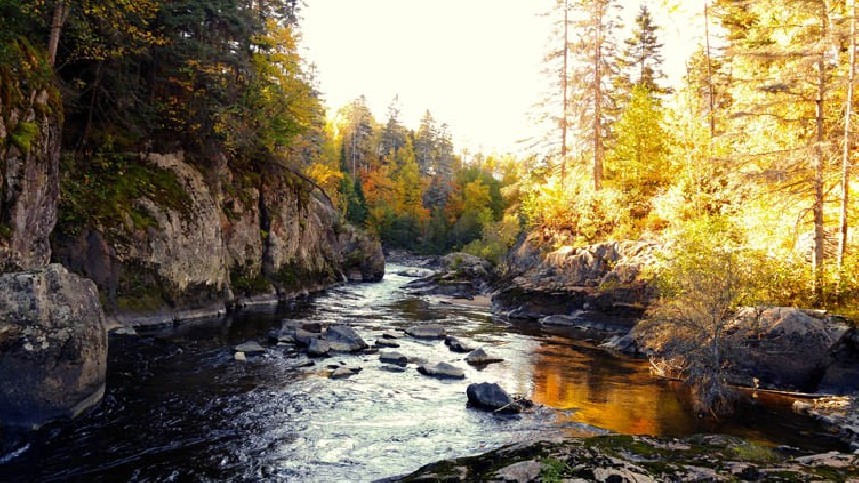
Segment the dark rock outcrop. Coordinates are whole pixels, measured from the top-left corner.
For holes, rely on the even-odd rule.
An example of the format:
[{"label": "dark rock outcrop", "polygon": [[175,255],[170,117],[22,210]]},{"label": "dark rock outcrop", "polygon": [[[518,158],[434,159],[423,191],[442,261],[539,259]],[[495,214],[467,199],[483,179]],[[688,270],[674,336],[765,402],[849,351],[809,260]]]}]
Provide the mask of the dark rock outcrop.
[{"label": "dark rock outcrop", "polygon": [[832,361],[831,354],[848,331],[848,327],[823,315],[794,308],[777,307],[761,309],[744,308],[726,329],[727,345],[742,348],[742,357],[737,358],[738,382],[753,386],[752,378],[756,378],[760,387],[769,387],[808,390],[814,390]]},{"label": "dark rock outcrop", "polygon": [[99,402],[105,390],[107,349],[108,344],[105,322],[99,303],[98,291],[94,283],[70,273],[57,263],[40,270],[10,273],[0,276],[0,382],[0,426],[37,427],[51,420],[73,417]]},{"label": "dark rock outcrop", "polygon": [[546,254],[531,240],[525,240],[508,257],[508,271],[493,295],[493,310],[515,318],[538,319],[546,316],[579,314],[581,318],[596,322],[631,326],[642,317],[648,303],[656,292],[640,277],[643,267],[653,262],[658,245],[642,242],[611,242],[575,248],[565,247]]}]

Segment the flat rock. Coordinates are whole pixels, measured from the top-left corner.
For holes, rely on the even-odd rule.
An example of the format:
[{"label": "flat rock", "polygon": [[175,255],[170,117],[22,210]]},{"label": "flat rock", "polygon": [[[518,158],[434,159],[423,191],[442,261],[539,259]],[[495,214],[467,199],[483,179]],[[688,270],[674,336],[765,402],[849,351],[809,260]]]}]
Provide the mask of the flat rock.
[{"label": "flat rock", "polygon": [[537,481],[542,470],[542,462],[534,460],[529,460],[512,464],[501,469],[496,473],[496,477],[503,481],[515,481],[519,482],[530,481]]},{"label": "flat rock", "polygon": [[391,332],[386,332],[382,334],[381,335],[382,338],[388,340],[395,340],[399,338],[399,335]]},{"label": "flat rock", "polygon": [[355,330],[348,326],[344,325],[335,325],[328,328],[325,337],[328,341],[332,351],[347,352],[351,352],[361,350],[367,348],[367,344],[358,334]]},{"label": "flat rock", "polygon": [[242,352],[246,355],[258,355],[264,353],[265,349],[259,343],[255,341],[249,341],[235,346],[235,352]]},{"label": "flat rock", "polygon": [[465,377],[463,370],[448,363],[442,362],[433,366],[427,365],[422,365],[417,368],[418,372],[425,375],[441,379],[464,379]]},{"label": "flat rock", "polygon": [[496,363],[504,361],[503,359],[489,356],[483,348],[477,348],[468,354],[466,358],[466,362],[470,364],[476,365]]},{"label": "flat rock", "polygon": [[381,351],[380,354],[380,362],[404,366],[408,363],[408,358],[404,355],[398,352],[392,351]]},{"label": "flat rock", "polygon": [[234,355],[234,359],[237,361],[247,361],[245,353],[241,351],[237,351]]},{"label": "flat rock", "polygon": [[445,335],[445,328],[436,324],[426,324],[424,325],[413,326],[406,328],[405,332],[406,334],[416,338],[427,339],[442,339]]}]

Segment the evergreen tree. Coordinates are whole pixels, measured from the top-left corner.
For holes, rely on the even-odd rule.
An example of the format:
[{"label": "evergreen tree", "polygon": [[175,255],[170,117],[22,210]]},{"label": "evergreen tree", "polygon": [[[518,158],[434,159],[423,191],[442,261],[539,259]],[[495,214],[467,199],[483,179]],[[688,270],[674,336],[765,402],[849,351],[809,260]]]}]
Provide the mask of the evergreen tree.
[{"label": "evergreen tree", "polygon": [[661,69],[663,61],[661,51],[663,44],[659,43],[657,35],[658,27],[654,24],[651,12],[645,4],[641,4],[636,18],[632,36],[624,41],[624,51],[618,60],[622,70],[616,84],[619,98],[630,98],[634,86],[643,86],[649,92],[660,95],[668,94],[671,90],[661,84],[665,81],[665,76]]}]

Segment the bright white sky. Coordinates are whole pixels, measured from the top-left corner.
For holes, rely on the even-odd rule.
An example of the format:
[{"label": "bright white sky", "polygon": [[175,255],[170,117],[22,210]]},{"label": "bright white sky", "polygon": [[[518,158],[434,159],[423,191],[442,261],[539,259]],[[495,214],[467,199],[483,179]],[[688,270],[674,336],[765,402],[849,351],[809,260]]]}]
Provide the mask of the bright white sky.
[{"label": "bright white sky", "polygon": [[[401,121],[409,128],[416,128],[423,113],[429,109],[438,123],[448,123],[457,149],[501,153],[518,151],[517,141],[532,134],[527,115],[540,96],[539,73],[549,34],[548,20],[537,15],[549,9],[554,0],[311,0],[302,10],[301,28],[305,57],[318,66],[318,81],[330,115],[362,94],[379,123],[386,121],[388,104],[398,94],[402,108]],[[682,74],[684,63],[695,43],[683,30],[691,30],[689,20],[673,22],[663,15],[656,20],[664,28],[659,34],[664,43],[665,71],[675,78]],[[621,0],[630,25],[638,8],[638,0]]]}]

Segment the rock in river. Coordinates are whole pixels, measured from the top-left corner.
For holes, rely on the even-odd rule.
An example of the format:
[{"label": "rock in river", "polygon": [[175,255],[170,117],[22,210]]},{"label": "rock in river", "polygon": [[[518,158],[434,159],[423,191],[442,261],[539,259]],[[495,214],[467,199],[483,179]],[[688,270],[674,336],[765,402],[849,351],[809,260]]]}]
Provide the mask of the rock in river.
[{"label": "rock in river", "polygon": [[424,325],[412,326],[405,329],[405,333],[415,338],[430,339],[442,339],[445,335],[445,328],[436,324],[426,324]]},{"label": "rock in river", "polygon": [[328,328],[326,334],[326,338],[330,345],[331,351],[350,352],[361,350],[367,348],[366,342],[359,336],[355,330],[348,326],[344,325],[335,325]]},{"label": "rock in river", "polygon": [[456,352],[464,353],[473,351],[474,347],[470,346],[465,342],[455,337],[448,337],[445,343],[446,343],[451,351]]},{"label": "rock in river", "polygon": [[308,356],[313,357],[322,357],[327,356],[331,349],[330,344],[327,340],[321,339],[312,339],[308,347]]},{"label": "rock in river", "polygon": [[464,379],[465,377],[463,370],[448,363],[441,362],[434,366],[424,365],[419,366],[417,370],[422,374],[441,379]]},{"label": "rock in river", "polygon": [[380,353],[380,362],[387,363],[399,365],[406,365],[408,362],[408,358],[404,355],[398,352],[392,351],[384,351]]},{"label": "rock in river", "polygon": [[59,264],[52,264],[41,270],[10,273],[0,276],[0,427],[37,427],[49,421],[74,416],[99,402],[105,390],[108,338],[97,289],[93,282],[70,273]]},{"label": "rock in river", "polygon": [[505,411],[518,412],[518,406],[513,404],[513,398],[496,383],[473,383],[468,386],[466,393],[468,398],[468,405],[494,411],[505,407]]},{"label": "rock in river", "polygon": [[475,365],[488,364],[502,362],[504,359],[489,356],[482,347],[474,350],[466,356],[466,361],[470,364]]}]

